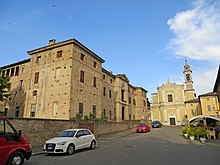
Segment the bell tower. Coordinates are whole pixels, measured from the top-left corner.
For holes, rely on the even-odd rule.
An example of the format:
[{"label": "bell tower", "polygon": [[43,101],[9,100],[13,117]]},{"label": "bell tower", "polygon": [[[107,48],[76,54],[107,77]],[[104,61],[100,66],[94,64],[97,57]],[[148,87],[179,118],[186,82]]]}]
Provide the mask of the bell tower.
[{"label": "bell tower", "polygon": [[197,96],[195,96],[195,91],[193,87],[192,74],[192,70],[190,68],[189,63],[188,65],[187,60],[185,60],[184,71],[183,70],[185,82],[185,97],[186,101],[189,100],[193,99]]}]

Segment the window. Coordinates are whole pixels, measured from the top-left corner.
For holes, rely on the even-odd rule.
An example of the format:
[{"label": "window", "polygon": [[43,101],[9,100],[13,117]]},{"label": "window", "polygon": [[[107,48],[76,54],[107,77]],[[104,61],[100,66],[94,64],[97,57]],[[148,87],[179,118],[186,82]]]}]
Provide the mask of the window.
[{"label": "window", "polygon": [[5,70],[2,70],[1,76],[5,76]]},{"label": "window", "polygon": [[83,130],[83,134],[86,135],[91,135],[91,133],[87,130]]},{"label": "window", "polygon": [[124,101],[126,101],[124,99],[124,95],[125,91],[123,90],[121,90],[121,100]]},{"label": "window", "polygon": [[96,77],[94,75],[93,80],[93,87],[96,87]]},{"label": "window", "polygon": [[83,83],[84,83],[84,76],[85,72],[81,70],[80,73],[80,82]]},{"label": "window", "polygon": [[143,100],[143,104],[146,108],[146,102],[147,101]]},{"label": "window", "polygon": [[55,79],[56,81],[60,80],[61,74],[61,68],[56,68],[55,75]]},{"label": "window", "polygon": [[36,109],[36,104],[31,104],[31,108],[30,117],[35,117]]},{"label": "window", "polygon": [[109,90],[109,98],[111,98],[111,94],[112,96],[111,91],[111,90]]},{"label": "window", "polygon": [[34,80],[34,84],[37,84],[39,80],[39,72],[36,72],[35,75]]},{"label": "window", "polygon": [[205,99],[208,101],[211,99],[209,98]]},{"label": "window", "polygon": [[25,71],[25,65],[23,65],[21,69],[21,72],[24,73]]},{"label": "window", "polygon": [[194,111],[195,110],[191,109],[191,112],[194,116]]},{"label": "window", "polygon": [[114,80],[110,79],[110,83],[113,83],[113,81]]},{"label": "window", "polygon": [[33,96],[37,96],[37,90],[34,90],[33,92]]},{"label": "window", "polygon": [[11,68],[11,76],[15,76],[14,75],[15,68]]},{"label": "window", "polygon": [[106,110],[104,108],[103,113],[103,117],[106,117]]},{"label": "window", "polygon": [[19,117],[19,110],[21,108],[17,106],[15,110],[15,117]]},{"label": "window", "polygon": [[136,105],[135,99],[133,99],[133,105]]},{"label": "window", "polygon": [[168,97],[168,102],[173,102],[173,99],[171,94],[169,94]]},{"label": "window", "polygon": [[10,71],[10,69],[7,69],[6,74],[7,77],[9,77]]},{"label": "window", "polygon": [[93,105],[93,115],[96,116],[96,105]]},{"label": "window", "polygon": [[211,105],[207,105],[207,108],[209,112],[213,111],[211,109]]},{"label": "window", "polygon": [[79,114],[82,114],[83,116],[83,103],[79,103]]},{"label": "window", "polygon": [[57,51],[57,58],[61,58],[62,56],[62,49],[61,51]]},{"label": "window", "polygon": [[107,88],[103,87],[103,95],[106,96],[106,89]]},{"label": "window", "polygon": [[22,89],[23,85],[23,80],[20,80],[20,91]]},{"label": "window", "polygon": [[8,112],[8,108],[4,108],[4,116],[7,116]]},{"label": "window", "polygon": [[131,97],[129,97],[129,104],[131,104]]},{"label": "window", "polygon": [[81,61],[85,61],[85,56],[82,52],[80,57]]},{"label": "window", "polygon": [[105,80],[105,75],[103,75],[103,80]]},{"label": "window", "polygon": [[37,56],[36,61],[36,63],[39,63],[41,58],[41,56]]},{"label": "window", "polygon": [[15,75],[16,77],[19,73],[19,66],[15,68]]},{"label": "window", "polygon": [[190,74],[186,74],[186,80],[188,80],[189,82],[190,78]]},{"label": "window", "polygon": [[110,109],[109,114],[109,119],[112,120],[112,111]]},{"label": "window", "polygon": [[133,115],[129,114],[129,120],[132,120],[132,116]]},{"label": "window", "polygon": [[94,66],[92,67],[97,68],[97,64],[94,60],[93,65]]}]

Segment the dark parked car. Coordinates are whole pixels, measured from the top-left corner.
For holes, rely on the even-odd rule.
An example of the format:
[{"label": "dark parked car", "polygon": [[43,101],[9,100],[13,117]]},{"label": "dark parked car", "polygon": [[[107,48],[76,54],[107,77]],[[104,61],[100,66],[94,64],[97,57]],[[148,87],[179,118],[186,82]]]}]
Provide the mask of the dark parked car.
[{"label": "dark parked car", "polygon": [[163,125],[158,121],[153,121],[152,124],[152,128],[159,128]]},{"label": "dark parked car", "polygon": [[150,131],[150,127],[146,124],[145,123],[141,123],[137,126],[136,127],[136,132],[142,132],[146,133],[146,132]]}]

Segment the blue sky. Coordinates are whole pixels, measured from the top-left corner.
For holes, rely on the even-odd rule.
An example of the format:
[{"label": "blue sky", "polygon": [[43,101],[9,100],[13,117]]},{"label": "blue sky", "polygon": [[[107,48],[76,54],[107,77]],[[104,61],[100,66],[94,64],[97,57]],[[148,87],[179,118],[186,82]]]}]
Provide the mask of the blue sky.
[{"label": "blue sky", "polygon": [[129,79],[131,84],[135,86],[141,86],[148,90],[148,97],[151,98],[151,93],[157,91],[157,87],[167,82],[169,76],[169,81],[182,84],[184,82],[183,75],[183,68],[186,58],[193,72],[194,87],[197,93],[200,94],[212,91],[215,81],[220,60],[220,1],[210,0],[104,0],[67,0],[63,1],[57,0],[2,0],[0,3],[0,38],[1,44],[0,48],[1,54],[0,66],[2,66],[30,58],[27,51],[47,45],[49,39],[54,39],[58,42],[74,38],[79,41],[100,56],[106,61],[102,66],[115,74],[125,73]]}]

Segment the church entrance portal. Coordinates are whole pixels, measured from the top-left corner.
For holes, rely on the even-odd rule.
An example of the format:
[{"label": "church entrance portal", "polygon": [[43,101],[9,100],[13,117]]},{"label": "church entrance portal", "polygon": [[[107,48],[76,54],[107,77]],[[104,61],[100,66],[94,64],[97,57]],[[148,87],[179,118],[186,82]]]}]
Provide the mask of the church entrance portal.
[{"label": "church entrance portal", "polygon": [[170,118],[170,125],[176,125],[175,118]]}]

